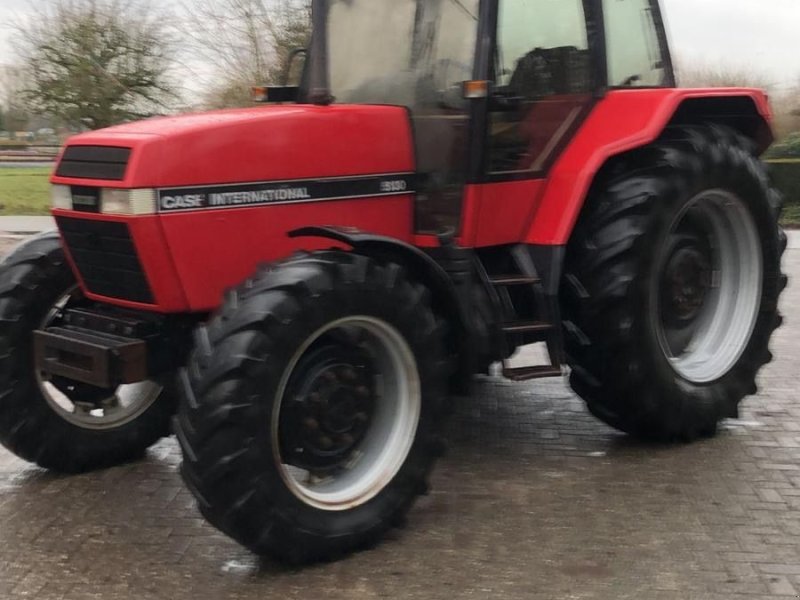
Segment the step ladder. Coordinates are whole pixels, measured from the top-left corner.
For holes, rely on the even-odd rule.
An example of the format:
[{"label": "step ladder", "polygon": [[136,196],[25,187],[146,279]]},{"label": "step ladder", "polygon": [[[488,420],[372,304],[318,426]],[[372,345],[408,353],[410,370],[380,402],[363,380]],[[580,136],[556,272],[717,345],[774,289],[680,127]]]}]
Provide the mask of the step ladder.
[{"label": "step ladder", "polygon": [[[546,342],[549,356],[549,364],[512,367],[508,359],[503,360],[502,376],[514,381],[525,381],[539,378],[556,377],[564,375],[560,359],[561,353],[561,341],[557,313],[547,296],[542,282],[536,273],[536,269],[530,256],[524,248],[517,248],[511,252],[518,273],[488,275],[488,282],[499,299],[505,294],[509,301],[506,305],[513,304],[506,292],[509,288],[520,288],[529,292],[524,296],[533,303],[535,317],[520,318],[516,315],[500,315],[499,328],[505,345],[506,355],[510,355],[517,346],[520,339],[526,342],[524,345],[541,342]],[[502,306],[503,302],[498,302],[498,306]]]}]

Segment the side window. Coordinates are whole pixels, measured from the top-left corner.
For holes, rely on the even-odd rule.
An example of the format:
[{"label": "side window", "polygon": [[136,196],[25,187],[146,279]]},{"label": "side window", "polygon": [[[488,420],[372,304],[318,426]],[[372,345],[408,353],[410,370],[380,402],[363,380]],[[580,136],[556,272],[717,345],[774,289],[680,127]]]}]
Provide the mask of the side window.
[{"label": "side window", "polygon": [[608,61],[609,83],[612,87],[650,87],[666,85],[667,74],[661,42],[658,35],[653,0],[604,0],[603,4]]},{"label": "side window", "polygon": [[590,100],[594,85],[583,0],[501,0],[498,22],[497,49],[495,60],[495,94],[490,111],[490,171],[497,173],[541,172],[555,154]]}]

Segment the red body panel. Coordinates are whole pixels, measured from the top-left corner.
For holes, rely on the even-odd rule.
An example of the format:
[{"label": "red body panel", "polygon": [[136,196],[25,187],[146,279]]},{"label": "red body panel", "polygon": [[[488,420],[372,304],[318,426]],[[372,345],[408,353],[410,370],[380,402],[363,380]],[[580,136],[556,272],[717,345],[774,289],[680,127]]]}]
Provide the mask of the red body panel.
[{"label": "red body panel", "polygon": [[[128,188],[156,188],[347,176],[414,171],[414,163],[407,112],[402,108],[378,106],[337,106],[323,107],[290,105],[222,111],[148,120],[79,135],[69,141],[70,145],[91,145],[128,147],[133,149],[125,180],[118,182],[83,180],[83,184]],[[54,178],[52,182],[82,184],[80,180]]]},{"label": "red body panel", "polygon": [[469,186],[466,192],[461,244],[467,247],[481,247],[517,243],[524,237],[531,214],[535,211],[545,180],[541,179],[522,180]]},{"label": "red body panel", "polygon": [[182,283],[191,311],[204,311],[216,308],[219,304],[225,289],[241,282],[255,271],[259,263],[285,257],[300,249],[311,250],[329,248],[334,245],[330,240],[316,239],[289,239],[287,232],[304,226],[315,225],[354,226],[405,241],[410,243],[413,224],[413,197],[408,195],[388,198],[352,200],[266,207],[260,207],[166,215],[161,217],[162,225],[179,278]]},{"label": "red body panel", "polygon": [[622,90],[609,92],[596,106],[549,173],[543,196],[531,215],[526,232],[520,241],[530,244],[562,245],[567,243],[595,175],[609,158],[652,142],[658,138],[682,102],[694,98],[742,96],[751,98],[766,121],[771,121],[771,115],[766,96],[757,90],[742,89],[694,90],[684,89],[654,89],[650,90]]},{"label": "red body panel", "polygon": [[[121,146],[133,149],[124,181],[111,181],[52,177],[52,183],[121,188],[161,188],[414,172],[414,159],[408,115],[403,108],[376,106],[340,106],[320,107],[289,105],[227,111],[145,121],[75,136],[69,145]],[[191,211],[143,217],[114,217],[69,211],[53,211],[57,215],[127,222],[157,304],[146,308],[163,312],[206,311],[218,307],[225,289],[239,283],[261,263],[282,258],[298,250],[332,246],[327,240],[289,239],[286,234],[294,228],[309,225],[347,225],[411,242],[413,231],[413,196],[409,194],[374,199],[366,198],[218,210]],[[128,307],[142,306],[86,293],[90,298]]]},{"label": "red body panel", "polygon": [[[380,106],[318,106],[293,105],[216,112],[146,121],[76,136],[69,145],[119,146],[133,148],[125,179],[114,181],[52,177],[54,183],[103,187],[168,188],[408,173],[415,171],[413,144],[408,113],[404,108]],[[242,281],[259,263],[281,258],[298,249],[316,249],[333,245],[325,240],[287,238],[287,232],[302,226],[321,225],[349,226],[423,246],[439,245],[435,237],[414,235],[413,193],[386,196],[210,210],[192,210],[141,217],[116,217],[69,211],[53,211],[56,215],[127,222],[156,302],[147,307],[120,300],[88,294],[91,298],[115,304],[165,312],[206,311],[217,308],[225,289]],[[544,179],[519,179],[507,182],[469,185],[465,188],[459,241],[465,248],[517,243],[566,245],[595,174],[610,157],[654,141],[686,99],[735,96],[750,98],[767,123],[771,118],[765,95],[754,90],[701,90],[657,89],[649,90],[611,91],[596,105]]]}]

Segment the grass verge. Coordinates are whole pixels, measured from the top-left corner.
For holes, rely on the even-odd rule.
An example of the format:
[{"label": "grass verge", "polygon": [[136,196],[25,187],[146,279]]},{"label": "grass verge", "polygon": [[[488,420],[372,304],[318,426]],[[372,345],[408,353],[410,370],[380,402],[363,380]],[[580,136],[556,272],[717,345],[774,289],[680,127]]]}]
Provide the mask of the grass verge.
[{"label": "grass verge", "polygon": [[19,215],[42,215],[49,214],[50,196],[48,179],[50,172],[50,168],[0,167],[0,215],[4,216]]}]

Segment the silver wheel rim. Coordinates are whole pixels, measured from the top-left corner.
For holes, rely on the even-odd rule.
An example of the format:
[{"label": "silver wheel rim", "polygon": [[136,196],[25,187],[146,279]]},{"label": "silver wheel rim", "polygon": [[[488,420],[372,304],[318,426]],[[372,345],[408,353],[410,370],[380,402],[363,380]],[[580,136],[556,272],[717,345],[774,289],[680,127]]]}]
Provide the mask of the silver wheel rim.
[{"label": "silver wheel rim", "polygon": [[[656,328],[661,348],[674,370],[683,378],[695,384],[709,383],[724,377],[738,362],[747,348],[756,324],[760,307],[763,276],[763,258],[758,232],[752,216],[744,202],[734,194],[723,190],[708,190],[692,199],[674,221],[671,230],[672,236],[689,220],[700,223],[705,232],[704,243],[708,244],[710,261],[709,285],[697,314],[690,340],[683,350],[677,353],[669,338],[670,329],[665,322],[661,289],[654,290]],[[665,256],[657,270],[660,274],[665,269]],[[658,289],[660,280],[655,282]]]},{"label": "silver wheel rim", "polygon": [[[394,478],[403,466],[413,445],[421,411],[421,396],[419,375],[412,350],[401,334],[394,327],[379,319],[363,316],[352,316],[335,321],[321,328],[306,340],[287,366],[279,386],[273,411],[271,428],[273,455],[282,479],[295,496],[310,506],[329,511],[348,510],[364,504],[381,492]],[[320,477],[311,472],[286,463],[280,451],[280,434],[281,410],[291,376],[301,359],[322,336],[343,330],[349,335],[355,334],[362,340],[361,345],[373,358],[381,375],[377,376],[375,410],[368,429],[363,438],[352,452],[345,467],[337,474]]]},{"label": "silver wheel rim", "polygon": [[[83,429],[98,430],[107,430],[117,428],[133,421],[144,413],[156,401],[164,387],[154,381],[147,381],[118,386],[113,394],[88,402],[82,401],[78,394],[71,394],[68,386],[56,386],[48,373],[38,370],[35,373],[37,383],[42,394],[49,406],[64,420]],[[55,303],[41,324],[41,328],[46,328],[56,320],[69,302],[80,295],[79,286],[74,286]]]}]

